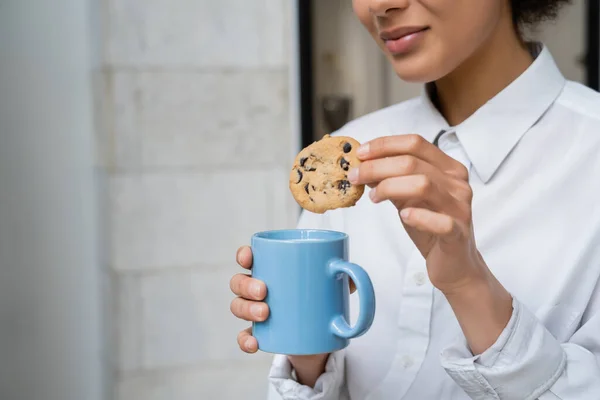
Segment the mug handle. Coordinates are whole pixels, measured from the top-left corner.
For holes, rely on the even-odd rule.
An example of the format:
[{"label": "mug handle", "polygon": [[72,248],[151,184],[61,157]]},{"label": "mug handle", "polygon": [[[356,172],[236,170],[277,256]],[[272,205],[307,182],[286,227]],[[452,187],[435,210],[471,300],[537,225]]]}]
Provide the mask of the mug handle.
[{"label": "mug handle", "polygon": [[356,338],[366,333],[374,321],[376,301],[372,283],[368,275],[362,267],[344,260],[338,259],[331,262],[329,266],[331,274],[344,273],[348,275],[355,284],[359,297],[359,303],[360,307],[358,319],[353,327],[350,326],[343,315],[339,315],[335,317],[331,324],[332,331],[336,336],[347,339]]}]

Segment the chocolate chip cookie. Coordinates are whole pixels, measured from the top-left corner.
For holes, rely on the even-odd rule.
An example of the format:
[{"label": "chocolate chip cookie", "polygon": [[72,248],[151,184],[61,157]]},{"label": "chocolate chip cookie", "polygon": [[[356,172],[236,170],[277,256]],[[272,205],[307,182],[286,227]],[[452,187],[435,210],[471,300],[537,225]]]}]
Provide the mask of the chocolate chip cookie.
[{"label": "chocolate chip cookie", "polygon": [[322,139],[304,148],[297,156],[290,174],[289,185],[294,198],[300,206],[309,211],[321,214],[329,210],[354,206],[364,192],[364,185],[352,185],[348,180],[347,175],[350,168],[357,167],[360,162],[356,154],[356,149],[361,145],[354,138],[346,137],[325,135]]}]

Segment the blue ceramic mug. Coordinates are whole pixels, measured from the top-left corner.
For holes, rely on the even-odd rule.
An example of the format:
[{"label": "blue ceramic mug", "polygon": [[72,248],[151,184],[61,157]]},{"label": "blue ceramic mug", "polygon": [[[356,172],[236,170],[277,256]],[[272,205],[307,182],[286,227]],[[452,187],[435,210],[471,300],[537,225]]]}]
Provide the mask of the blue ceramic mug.
[{"label": "blue ceramic mug", "polygon": [[[253,335],[257,340],[259,349],[266,352],[290,355],[306,355],[328,353],[347,347],[350,339],[360,336],[370,328],[375,315],[375,296],[371,281],[367,273],[358,265],[348,262],[348,235],[336,231],[294,229],[261,232],[253,235],[251,245],[253,253],[252,276],[266,283],[267,290],[266,302],[270,308],[270,314],[266,321],[253,323]],[[354,281],[358,292],[360,308],[357,320],[353,326],[349,326],[349,277]]]}]

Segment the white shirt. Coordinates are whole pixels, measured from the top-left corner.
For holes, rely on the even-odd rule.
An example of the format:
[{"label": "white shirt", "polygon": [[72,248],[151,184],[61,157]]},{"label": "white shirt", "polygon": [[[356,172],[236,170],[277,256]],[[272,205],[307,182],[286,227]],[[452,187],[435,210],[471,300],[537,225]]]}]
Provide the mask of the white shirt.
[{"label": "white shirt", "polygon": [[[268,399],[307,400],[369,399],[442,400],[484,399],[519,400],[530,399],[599,400],[600,396],[600,94],[577,83],[564,80],[547,48],[541,48],[533,64],[517,79],[465,121],[440,137],[439,148],[467,165],[474,194],[472,209],[477,245],[491,271],[514,297],[513,315],[497,342],[481,355],[473,357],[446,298],[429,282],[425,261],[404,230],[392,203],[373,204],[366,194],[355,207],[335,210],[322,215],[303,212],[298,227],[333,229],[350,234],[350,260],[366,269],[374,284],[378,308],[372,327],[365,336],[352,340],[348,348],[330,355],[325,372],[313,389],[296,383],[286,356],[276,355],[270,372],[271,392]],[[424,91],[422,96],[354,120],[335,134],[352,136],[362,143],[379,136],[417,133],[431,141],[441,130],[450,128]],[[358,310],[357,293],[350,297],[352,321],[356,320]]]}]

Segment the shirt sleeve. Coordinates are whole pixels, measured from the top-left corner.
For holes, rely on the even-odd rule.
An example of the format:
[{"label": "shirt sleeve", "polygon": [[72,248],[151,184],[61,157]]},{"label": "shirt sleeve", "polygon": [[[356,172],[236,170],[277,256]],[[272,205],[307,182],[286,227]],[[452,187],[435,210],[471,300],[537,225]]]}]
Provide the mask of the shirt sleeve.
[{"label": "shirt sleeve", "polygon": [[[326,364],[325,372],[319,377],[313,388],[301,384],[297,381],[291,364],[286,355],[275,355],[269,374],[269,391],[268,400],[345,400],[345,364],[344,349],[330,354]],[[335,218],[337,213],[331,212],[324,214],[316,214],[303,210],[297,225],[298,229],[341,229],[330,218]]]},{"label": "shirt sleeve", "polygon": [[[600,284],[597,284],[594,295],[582,317],[580,325],[566,342],[562,343],[518,300],[513,299],[513,313],[509,322],[497,341],[488,350],[477,356],[472,355],[464,338],[442,351],[441,357],[442,365],[453,380],[474,400],[494,399],[501,400],[598,400],[600,392]],[[580,314],[575,315],[563,315],[562,321],[551,321],[565,326],[575,324]]]},{"label": "shirt sleeve", "polygon": [[267,400],[343,400],[344,375],[344,355],[343,350],[337,352],[331,353],[327,361],[325,371],[318,379],[313,388],[301,384],[296,381],[295,376],[290,363],[286,356],[282,355],[276,355],[269,374],[269,378],[272,389]]}]

